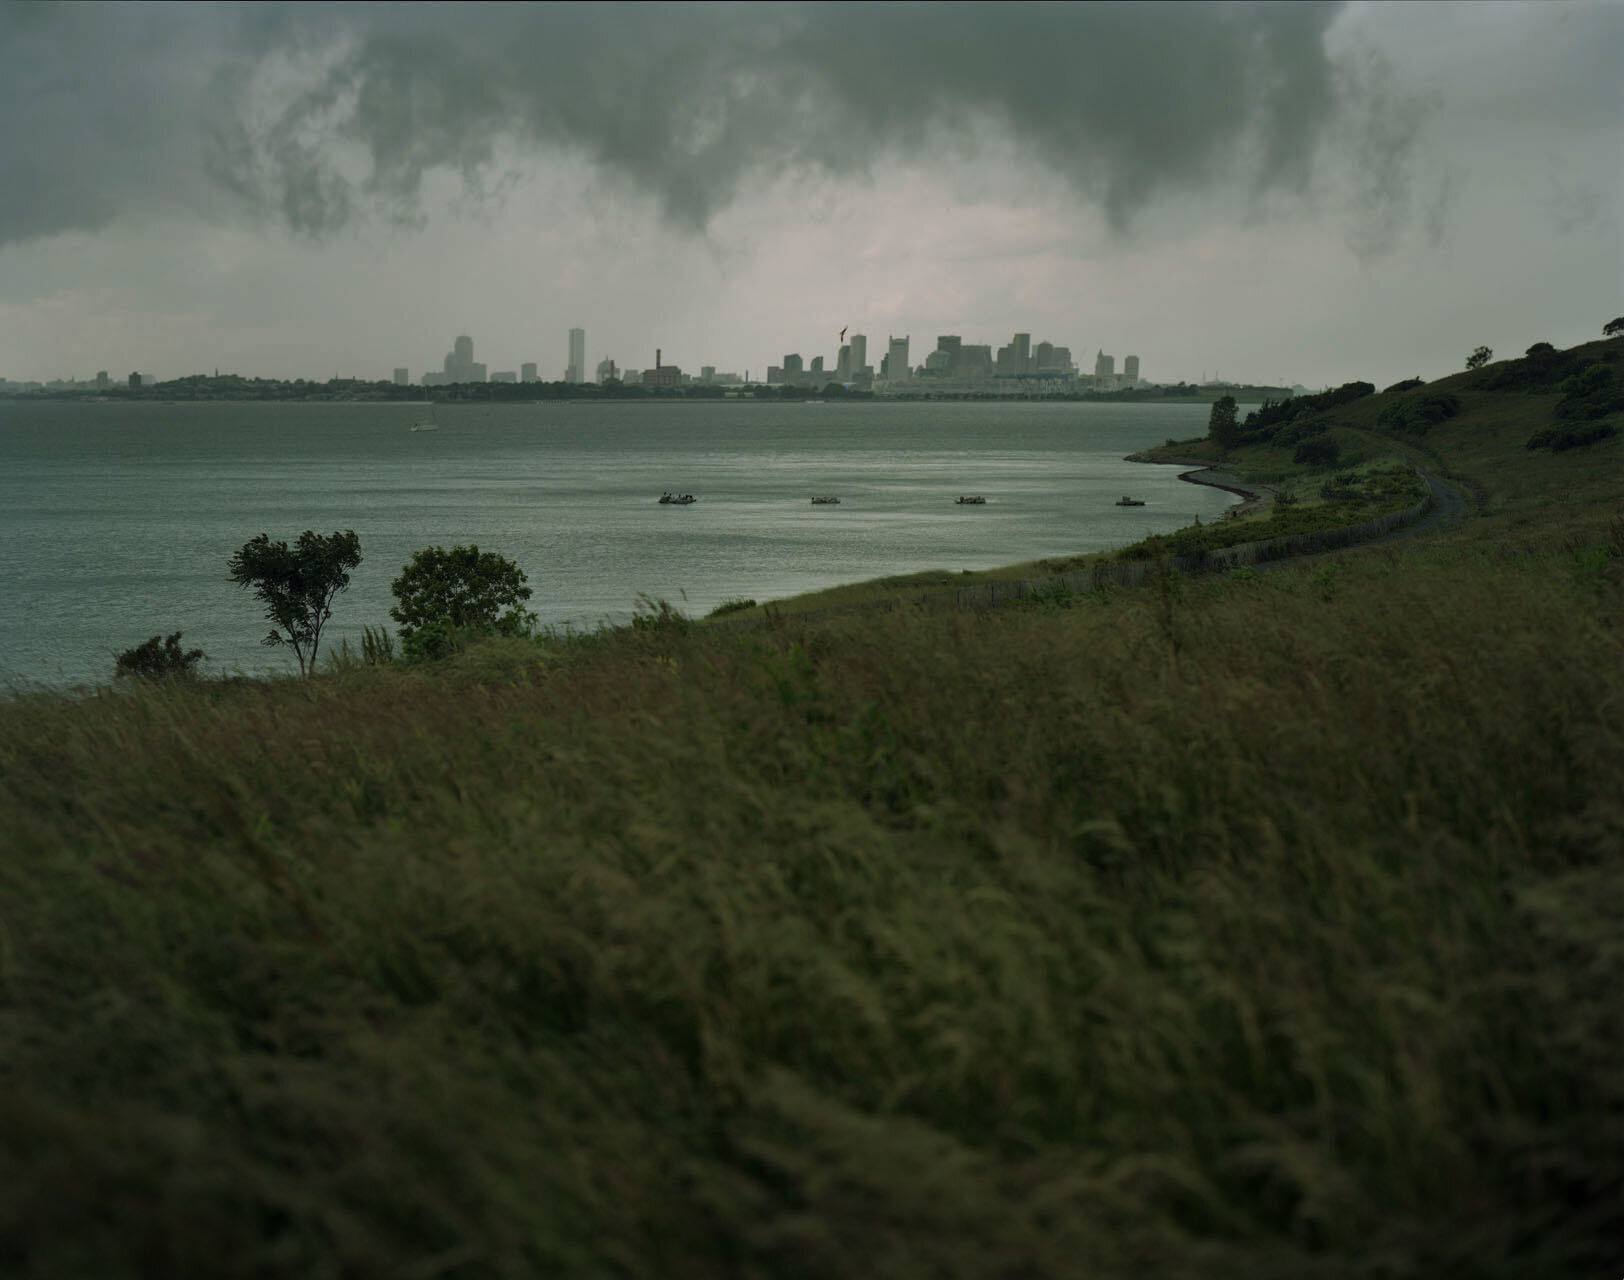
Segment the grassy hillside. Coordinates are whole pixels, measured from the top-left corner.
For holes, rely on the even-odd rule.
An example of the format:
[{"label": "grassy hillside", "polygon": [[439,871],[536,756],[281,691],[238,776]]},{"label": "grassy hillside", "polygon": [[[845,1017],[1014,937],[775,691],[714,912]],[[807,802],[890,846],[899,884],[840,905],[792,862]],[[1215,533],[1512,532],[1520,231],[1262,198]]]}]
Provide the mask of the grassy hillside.
[{"label": "grassy hillside", "polygon": [[[1378,429],[1384,395],[1337,408],[1328,427],[1346,454],[1417,457],[1479,485],[1482,509],[1458,530],[1257,573],[1192,578],[991,612],[863,613],[731,632],[652,614],[638,627],[563,642],[493,641],[428,667],[352,667],[309,681],[186,684],[0,703],[0,1274],[28,1276],[1269,1277],[1591,1277],[1616,1273],[1624,1227],[1624,950],[1624,458],[1617,438],[1555,454],[1523,447],[1550,419],[1558,394],[1450,381],[1461,410],[1419,436]],[[1235,456],[1237,470],[1314,492],[1325,482],[1263,445]]]}]

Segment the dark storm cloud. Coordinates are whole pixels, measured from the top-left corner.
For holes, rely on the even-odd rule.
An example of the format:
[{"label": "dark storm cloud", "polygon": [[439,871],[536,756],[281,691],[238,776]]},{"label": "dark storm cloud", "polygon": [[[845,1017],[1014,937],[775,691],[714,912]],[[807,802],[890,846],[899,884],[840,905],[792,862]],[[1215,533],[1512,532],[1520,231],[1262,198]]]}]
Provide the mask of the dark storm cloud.
[{"label": "dark storm cloud", "polygon": [[[699,228],[750,179],[793,168],[862,173],[883,154],[966,156],[989,135],[1102,205],[1117,226],[1157,196],[1236,178],[1262,188],[1301,188],[1338,116],[1361,111],[1328,58],[1323,37],[1335,5],[948,5],[689,6],[9,7],[0,10],[0,98],[5,110],[0,243],[183,209],[209,217],[272,212],[300,232],[327,233],[364,211],[415,217],[426,174],[448,169],[474,189],[499,177],[498,157],[559,147],[582,155],[652,194],[669,220]],[[1401,165],[1414,133],[1394,129],[1363,137],[1360,164]]]}]

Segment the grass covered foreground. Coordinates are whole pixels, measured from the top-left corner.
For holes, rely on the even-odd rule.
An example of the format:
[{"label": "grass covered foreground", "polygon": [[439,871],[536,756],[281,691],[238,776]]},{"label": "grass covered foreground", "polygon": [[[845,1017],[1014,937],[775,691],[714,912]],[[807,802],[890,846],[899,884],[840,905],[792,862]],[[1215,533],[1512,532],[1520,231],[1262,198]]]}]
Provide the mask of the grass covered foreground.
[{"label": "grass covered foreground", "polygon": [[[190,683],[0,703],[0,1273],[35,1276],[1590,1277],[1617,1272],[1624,1229],[1624,949],[1624,533],[1618,439],[1558,454],[1522,450],[1542,403],[1485,394],[1425,438],[1433,456],[1480,480],[1488,506],[1462,531],[1276,569],[988,612],[892,612],[730,631],[655,615],[641,627],[547,644],[500,638],[431,665],[356,668],[304,682]],[[1565,468],[1572,502],[1547,501]]]}]

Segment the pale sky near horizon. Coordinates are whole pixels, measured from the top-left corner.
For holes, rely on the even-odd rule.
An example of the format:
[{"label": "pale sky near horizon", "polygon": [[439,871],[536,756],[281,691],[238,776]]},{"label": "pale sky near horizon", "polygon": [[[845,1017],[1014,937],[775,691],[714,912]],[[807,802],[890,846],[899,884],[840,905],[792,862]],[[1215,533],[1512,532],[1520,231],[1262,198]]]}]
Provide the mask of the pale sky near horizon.
[{"label": "pale sky near horizon", "polygon": [[569,327],[586,328],[589,363],[708,365],[758,376],[792,350],[833,363],[840,328],[866,333],[876,366],[888,335],[909,335],[915,365],[945,332],[998,347],[1016,330],[1069,347],[1086,372],[1097,349],[1140,356],[1145,377],[1335,383],[1449,374],[1479,343],[1511,355],[1537,340],[1564,346],[1596,337],[1624,300],[1624,3],[1558,0],[1545,4],[354,6],[4,4],[0,13],[0,376],[18,380],[224,371],[278,377],[422,375],[466,332],[491,370],[537,361],[543,378],[563,376]]}]

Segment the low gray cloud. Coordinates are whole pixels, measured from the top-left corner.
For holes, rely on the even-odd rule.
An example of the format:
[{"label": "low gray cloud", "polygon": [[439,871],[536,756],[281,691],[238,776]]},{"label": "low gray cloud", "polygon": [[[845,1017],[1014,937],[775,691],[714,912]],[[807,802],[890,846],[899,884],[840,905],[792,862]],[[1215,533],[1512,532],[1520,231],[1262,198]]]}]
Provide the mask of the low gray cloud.
[{"label": "low gray cloud", "polygon": [[[449,170],[473,189],[500,178],[501,158],[563,147],[651,195],[668,221],[699,229],[749,181],[793,169],[862,174],[884,156],[965,158],[989,136],[1099,205],[1118,228],[1152,200],[1236,180],[1267,191],[1305,188],[1341,116],[1370,106],[1350,98],[1383,90],[1378,78],[1339,76],[1323,40],[1337,5],[1201,5],[430,6],[301,7],[9,6],[0,10],[0,162],[8,178],[0,198],[0,244],[179,211],[210,218],[275,216],[300,233],[328,234],[363,214],[418,217],[427,174]],[[1416,130],[1380,113],[1389,128],[1363,134],[1354,160],[1391,189],[1399,186]]]}]

